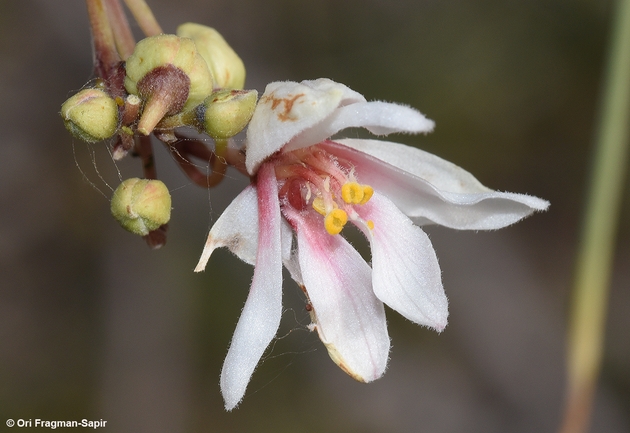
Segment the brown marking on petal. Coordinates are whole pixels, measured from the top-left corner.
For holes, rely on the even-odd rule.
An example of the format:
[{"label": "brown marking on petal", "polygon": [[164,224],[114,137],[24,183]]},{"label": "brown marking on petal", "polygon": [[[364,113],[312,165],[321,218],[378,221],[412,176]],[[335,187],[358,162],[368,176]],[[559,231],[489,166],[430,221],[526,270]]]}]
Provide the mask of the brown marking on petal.
[{"label": "brown marking on petal", "polygon": [[239,247],[242,241],[242,237],[238,235],[235,235],[229,238],[223,239],[223,245],[229,249],[231,251],[238,251]]},{"label": "brown marking on petal", "polygon": [[283,104],[283,111],[277,114],[278,119],[282,122],[291,121],[296,121],[297,117],[291,115],[291,111],[295,102],[300,98],[304,96],[304,93],[298,94],[294,96],[290,97],[291,95],[284,98],[275,98],[274,93],[262,97],[260,101],[262,103],[271,102],[271,109],[275,111],[277,107],[281,104]]}]

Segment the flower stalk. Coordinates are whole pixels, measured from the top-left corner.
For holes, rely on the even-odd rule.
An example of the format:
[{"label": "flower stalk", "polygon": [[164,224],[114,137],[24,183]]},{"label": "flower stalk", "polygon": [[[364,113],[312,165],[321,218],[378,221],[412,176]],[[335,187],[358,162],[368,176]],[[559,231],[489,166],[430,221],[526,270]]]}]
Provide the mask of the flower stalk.
[{"label": "flower stalk", "polygon": [[628,154],[628,120],[630,116],[630,0],[619,0],[612,31],[612,37],[596,140],[596,149],[587,200],[580,246],[576,262],[570,322],[569,327],[566,404],[561,433],[582,433],[588,430],[597,380],[602,361],[609,289],[618,221],[621,206],[626,163]]},{"label": "flower stalk", "polygon": [[125,2],[138,24],[146,36],[155,36],[163,33],[161,26],[159,25],[147,3],[143,0],[125,0]]},{"label": "flower stalk", "polygon": [[102,78],[108,83],[110,77],[115,75],[121,60],[117,50],[114,35],[110,23],[106,6],[103,0],[86,0],[87,9],[92,31],[95,75]]},{"label": "flower stalk", "polygon": [[118,52],[122,60],[126,60],[133,52],[135,45],[135,41],[128,21],[119,0],[106,0],[107,11],[112,29],[113,34]]}]

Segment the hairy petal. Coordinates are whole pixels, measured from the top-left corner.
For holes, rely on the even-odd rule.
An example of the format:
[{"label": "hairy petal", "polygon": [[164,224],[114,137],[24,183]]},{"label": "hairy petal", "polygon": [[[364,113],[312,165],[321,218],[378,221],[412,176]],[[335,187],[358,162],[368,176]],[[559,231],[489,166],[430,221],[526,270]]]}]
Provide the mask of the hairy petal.
[{"label": "hairy petal", "polygon": [[546,210],[549,205],[547,201],[529,195],[494,191],[484,186],[469,173],[457,166],[436,156],[415,148],[385,141],[371,140],[344,139],[322,145],[332,153],[353,162],[358,177],[362,182],[370,184],[394,202],[399,209],[417,224],[435,223],[455,229],[484,230],[501,228],[512,224],[528,216],[536,211]]},{"label": "hairy petal", "polygon": [[354,127],[362,127],[377,135],[385,135],[398,132],[417,133],[427,133],[432,131],[435,125],[433,121],[429,120],[417,110],[403,105],[376,101],[370,102],[359,102],[338,108],[325,119],[317,124],[294,137],[282,151],[289,151],[319,143],[344,129]]},{"label": "hairy petal", "polygon": [[443,330],[447,323],[448,311],[448,303],[441,280],[441,272],[435,252],[427,235],[410,221],[391,201],[376,191],[370,201],[364,205],[355,207],[362,219],[373,223],[372,230],[364,224],[356,224],[367,236],[371,243],[373,276],[372,281],[375,294],[383,302],[413,322],[433,328],[439,332]]},{"label": "hairy petal", "polygon": [[383,305],[373,294],[371,282],[371,269],[355,249],[341,236],[327,234],[319,217],[307,212],[300,214],[294,211],[288,217],[297,226],[298,254],[301,275],[313,309],[313,319],[320,338],[325,345],[331,358],[343,370],[358,381],[369,382],[379,378],[386,369],[390,344]]},{"label": "hairy petal", "polygon": [[255,270],[249,294],[237,326],[222,369],[220,383],[227,411],[233,409],[242,399],[251,376],[262,355],[277,331],[281,319],[282,269],[281,230],[281,217],[275,176],[273,166],[265,165],[260,170],[257,183],[259,220],[258,245]]},{"label": "hairy petal", "polygon": [[259,101],[249,125],[247,133],[247,147],[246,166],[249,173],[253,175],[264,160],[279,150],[296,135],[318,123],[327,117],[338,107],[352,102],[365,101],[363,96],[353,91],[343,84],[336,83],[328,79],[319,79],[314,81],[292,82],[274,82],[269,84]]},{"label": "hairy petal", "polygon": [[[194,271],[199,272],[204,270],[211,255],[216,248],[226,247],[240,259],[248,264],[255,265],[258,245],[258,195],[255,186],[249,185],[232,201],[212,227],[206,241],[202,254]],[[282,246],[282,259],[289,260],[292,241],[292,230],[286,221],[282,220],[281,224]]]},{"label": "hairy petal", "polygon": [[201,256],[194,272],[203,271],[213,251],[217,248],[226,247],[243,261],[251,265],[255,265],[258,242],[258,198],[255,186],[249,185],[232,201],[212,227],[209,234]]}]

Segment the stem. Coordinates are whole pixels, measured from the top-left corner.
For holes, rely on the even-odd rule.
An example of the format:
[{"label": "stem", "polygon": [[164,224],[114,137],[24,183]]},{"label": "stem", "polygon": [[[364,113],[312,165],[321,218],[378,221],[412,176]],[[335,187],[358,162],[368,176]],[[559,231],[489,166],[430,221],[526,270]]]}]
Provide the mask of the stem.
[{"label": "stem", "polygon": [[[173,157],[189,179],[199,186],[206,188],[216,185],[218,182],[212,177],[215,177],[214,168],[216,158],[215,154],[206,147],[204,143],[194,139],[190,139],[183,137],[176,133],[177,140],[167,146]],[[201,170],[197,165],[192,162],[192,157],[204,161],[208,161],[214,171],[210,175]]]},{"label": "stem", "polygon": [[[152,148],[151,139],[149,136],[136,136],[136,150],[141,159],[143,166],[144,178],[149,179],[157,179],[157,175]],[[151,249],[158,249],[165,245],[167,240],[167,234],[168,224],[164,224],[157,229],[152,231],[147,235],[142,237]]]},{"label": "stem", "polygon": [[591,414],[596,383],[601,365],[608,293],[615,243],[615,238],[622,197],[628,142],[628,122],[630,111],[630,0],[618,0],[608,62],[596,143],[596,150],[581,240],[581,247],[577,258],[569,334],[567,401],[561,433],[582,433],[587,431]]},{"label": "stem", "polygon": [[135,41],[128,21],[119,0],[106,0],[106,5],[116,46],[119,54],[123,61],[125,60],[133,53],[135,45]]},{"label": "stem", "polygon": [[148,5],[144,0],[125,0],[126,4],[142,30],[147,37],[154,36],[164,33],[161,28]]},{"label": "stem", "polygon": [[151,142],[151,138],[148,136],[143,136],[139,135],[141,136],[136,136],[136,150],[141,159],[144,176],[144,178],[149,179],[157,179],[157,175]]},{"label": "stem", "polygon": [[102,78],[107,82],[110,76],[114,74],[121,60],[117,50],[107,11],[102,0],[86,0],[89,19],[91,25],[94,61],[94,70],[96,75]]}]

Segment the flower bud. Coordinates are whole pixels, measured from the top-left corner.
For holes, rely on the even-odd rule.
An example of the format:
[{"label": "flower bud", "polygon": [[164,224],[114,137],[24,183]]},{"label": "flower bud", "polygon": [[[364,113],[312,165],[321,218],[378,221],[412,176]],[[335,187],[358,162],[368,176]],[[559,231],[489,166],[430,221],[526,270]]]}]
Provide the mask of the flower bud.
[{"label": "flower bud", "polygon": [[214,93],[205,100],[203,104],[198,107],[197,112],[197,120],[202,127],[204,131],[214,139],[224,139],[232,137],[244,129],[251,119],[256,105],[258,92],[255,90],[229,90],[225,89]]},{"label": "flower bud", "polygon": [[197,51],[195,44],[191,39],[183,38],[173,35],[158,35],[141,40],[136,46],[134,53],[126,60],[126,67],[125,88],[129,93],[137,95],[146,102],[138,126],[138,131],[147,136],[163,117],[173,115],[181,111],[190,109],[201,103],[206,97],[212,93],[213,85],[212,76],[205,61]]},{"label": "flower bud", "polygon": [[112,137],[117,132],[119,114],[118,107],[114,99],[109,96],[106,92],[98,89],[91,88],[82,90],[64,102],[61,108],[61,115],[64,121],[66,128],[71,132],[73,136],[87,142],[95,142]]},{"label": "flower bud", "polygon": [[213,28],[193,23],[186,23],[179,26],[176,35],[193,39],[201,56],[205,59],[213,76],[215,88],[243,89],[245,81],[245,67],[241,59],[220,34]]},{"label": "flower bud", "polygon": [[122,182],[114,192],[111,202],[111,213],[123,228],[135,234],[143,236],[165,224],[170,220],[171,206],[171,199],[170,194],[165,184],[159,180],[132,178]]}]

